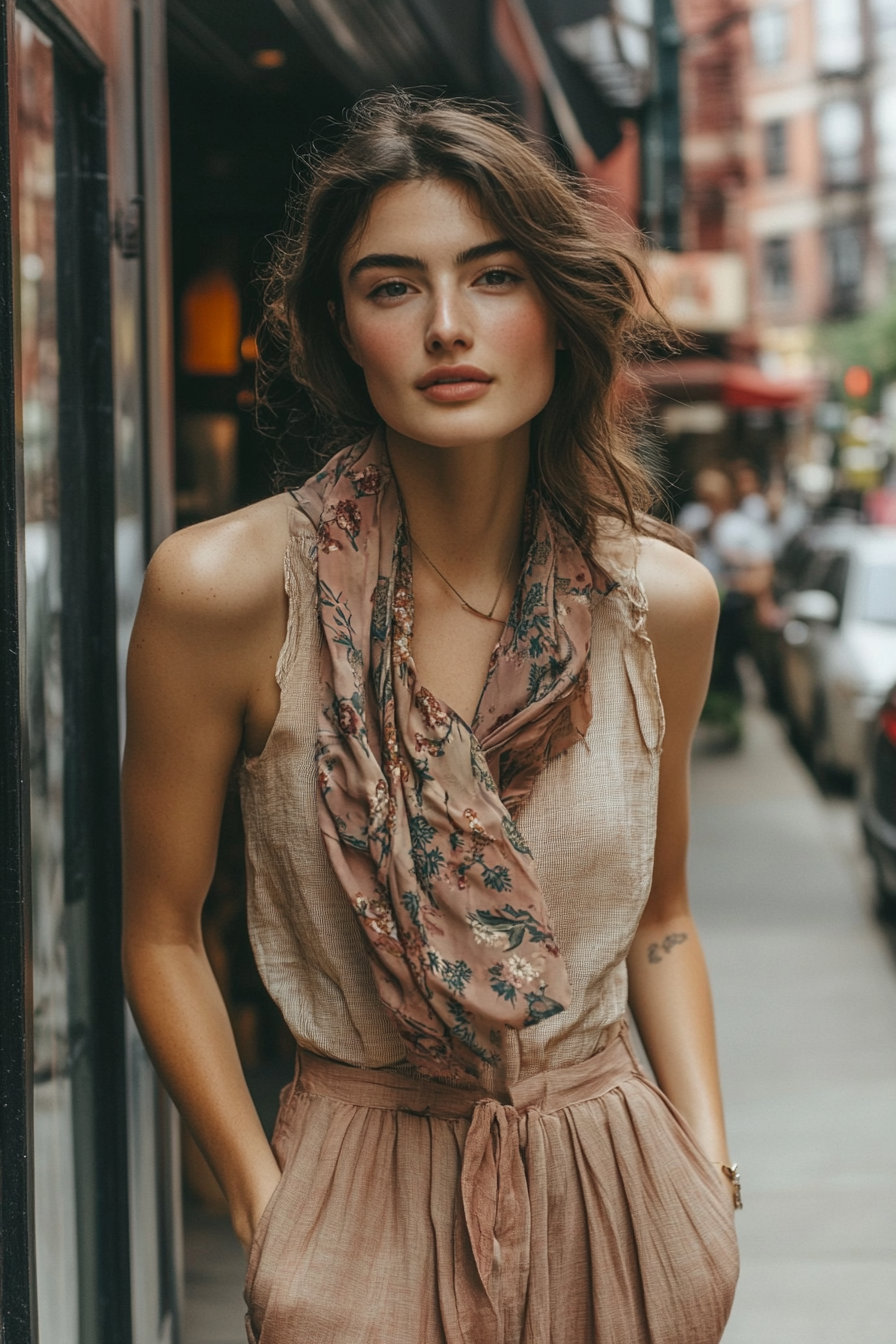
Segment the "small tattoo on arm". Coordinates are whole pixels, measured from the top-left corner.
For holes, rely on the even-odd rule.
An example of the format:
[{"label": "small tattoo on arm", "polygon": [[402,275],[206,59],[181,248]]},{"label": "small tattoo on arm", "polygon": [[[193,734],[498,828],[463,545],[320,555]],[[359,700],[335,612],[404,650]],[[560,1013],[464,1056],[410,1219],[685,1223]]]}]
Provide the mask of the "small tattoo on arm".
[{"label": "small tattoo on arm", "polygon": [[668,954],[677,945],[687,940],[688,936],[686,932],[674,932],[666,936],[661,942],[649,944],[647,955],[648,961],[655,964],[661,961],[664,953]]}]

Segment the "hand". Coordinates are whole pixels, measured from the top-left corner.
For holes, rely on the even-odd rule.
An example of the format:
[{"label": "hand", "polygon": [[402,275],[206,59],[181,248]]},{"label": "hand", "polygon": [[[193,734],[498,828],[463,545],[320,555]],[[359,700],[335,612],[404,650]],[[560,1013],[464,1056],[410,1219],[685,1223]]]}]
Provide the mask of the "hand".
[{"label": "hand", "polygon": [[232,1225],[245,1253],[249,1255],[257,1228],[263,1214],[280,1180],[281,1173],[272,1152],[271,1163],[267,1165],[264,1174],[260,1176],[247,1204],[231,1208]]}]

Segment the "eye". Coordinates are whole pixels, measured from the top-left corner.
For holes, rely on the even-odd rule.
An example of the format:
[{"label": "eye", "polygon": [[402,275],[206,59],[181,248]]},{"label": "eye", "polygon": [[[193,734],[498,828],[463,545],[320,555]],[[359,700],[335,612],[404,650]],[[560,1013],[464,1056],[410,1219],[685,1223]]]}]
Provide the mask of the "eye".
[{"label": "eye", "polygon": [[504,267],[493,267],[479,276],[476,283],[493,288],[503,288],[520,282],[521,277]]},{"label": "eye", "polygon": [[371,297],[378,298],[395,298],[404,297],[409,291],[409,287],[407,282],[399,280],[391,280],[382,283],[371,292]]}]

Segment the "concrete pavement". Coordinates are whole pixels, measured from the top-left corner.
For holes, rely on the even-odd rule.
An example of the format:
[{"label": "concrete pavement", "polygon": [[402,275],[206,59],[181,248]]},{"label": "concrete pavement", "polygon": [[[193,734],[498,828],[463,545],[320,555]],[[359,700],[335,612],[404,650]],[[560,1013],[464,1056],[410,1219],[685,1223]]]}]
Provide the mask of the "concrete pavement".
[{"label": "concrete pavement", "polygon": [[749,712],[745,749],[735,757],[695,756],[690,888],[712,972],[731,1150],[743,1170],[745,1208],[738,1216],[743,1275],[724,1344],[896,1344],[896,969],[887,941],[870,916],[870,881],[850,800],[823,800],[772,717],[758,709]]}]

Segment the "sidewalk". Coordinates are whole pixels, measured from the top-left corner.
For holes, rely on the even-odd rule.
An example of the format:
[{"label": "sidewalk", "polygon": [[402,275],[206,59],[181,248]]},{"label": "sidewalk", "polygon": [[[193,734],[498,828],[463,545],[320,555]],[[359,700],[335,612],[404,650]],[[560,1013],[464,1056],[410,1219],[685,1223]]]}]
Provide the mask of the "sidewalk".
[{"label": "sidewalk", "polygon": [[713,977],[731,1151],[743,1169],[745,1208],[738,1218],[743,1264],[740,1288],[724,1344],[894,1344],[896,1340],[896,969],[886,940],[870,916],[870,885],[851,801],[822,799],[770,714],[751,710],[744,752],[732,757],[696,757],[690,886]]}]

